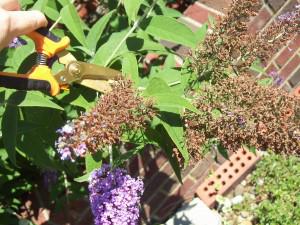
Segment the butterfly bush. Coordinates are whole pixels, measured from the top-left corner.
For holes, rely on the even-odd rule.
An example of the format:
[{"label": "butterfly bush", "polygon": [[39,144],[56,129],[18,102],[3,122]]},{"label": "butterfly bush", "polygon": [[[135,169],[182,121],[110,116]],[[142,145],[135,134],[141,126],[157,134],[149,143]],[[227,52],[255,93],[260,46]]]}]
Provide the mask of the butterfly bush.
[{"label": "butterfly bush", "polygon": [[[200,158],[199,150],[209,138],[215,137],[220,141],[222,146],[231,151],[235,151],[244,145],[253,146],[257,149],[265,150],[271,149],[277,153],[300,155],[300,98],[289,94],[284,91],[277,88],[267,87],[262,86],[252,77],[245,75],[237,77],[228,78],[218,82],[213,86],[204,88],[203,92],[194,97],[198,109],[203,112],[200,116],[187,112],[185,124],[186,127],[187,145],[192,156]],[[220,111],[219,116],[213,116],[213,110]]]},{"label": "butterfly bush", "polygon": [[60,135],[56,143],[57,150],[62,160],[70,160],[74,161],[74,157],[81,157],[85,156],[87,152],[93,153],[104,147],[120,143],[123,133],[128,130],[135,131],[139,129],[144,129],[147,125],[149,120],[153,117],[155,113],[152,107],[152,102],[144,99],[138,95],[137,91],[132,86],[132,82],[129,80],[120,79],[113,84],[112,91],[102,96],[101,97],[95,107],[89,112],[82,114],[79,118],[69,122],[56,132]]},{"label": "butterfly bush", "polygon": [[248,28],[251,17],[256,15],[261,7],[261,0],[234,0],[225,16],[219,19],[218,23],[212,28],[212,32],[208,35],[204,41],[193,53],[191,59],[191,64],[192,70],[196,72],[199,78],[203,80],[208,78],[214,82],[225,77],[232,73],[241,74],[248,71],[255,60],[260,59],[265,65],[270,57],[271,57],[300,31],[300,7],[296,6],[293,11],[280,15],[268,28],[256,33],[251,33]]},{"label": "butterfly bush", "polygon": [[[300,128],[300,99],[274,87],[282,84],[283,80],[277,72],[272,70],[267,76],[273,78],[273,87],[264,87],[253,77],[249,75],[251,65],[258,59],[266,66],[269,59],[291,39],[300,32],[300,8],[298,4],[292,12],[288,12],[279,16],[265,29],[252,34],[248,28],[251,17],[256,15],[261,7],[261,0],[233,0],[231,5],[226,15],[219,19],[206,38],[191,55],[191,69],[196,75],[196,79],[191,82],[187,94],[194,97],[195,105],[202,113],[198,115],[186,112],[184,116],[186,144],[193,159],[198,160],[202,158],[205,145],[211,140],[216,140],[219,145],[231,151],[235,151],[243,146],[254,147],[262,150],[271,149],[277,153],[300,155],[300,142],[299,138]],[[200,91],[195,91],[196,87],[195,82],[204,81]]]},{"label": "butterfly bush", "polygon": [[142,180],[138,178],[137,179],[133,178],[123,169],[117,168],[113,169],[105,163],[101,168],[94,171],[91,175],[88,188],[90,193],[89,197],[92,211],[94,218],[95,225],[134,225],[138,224],[139,214],[139,203],[144,187]]}]

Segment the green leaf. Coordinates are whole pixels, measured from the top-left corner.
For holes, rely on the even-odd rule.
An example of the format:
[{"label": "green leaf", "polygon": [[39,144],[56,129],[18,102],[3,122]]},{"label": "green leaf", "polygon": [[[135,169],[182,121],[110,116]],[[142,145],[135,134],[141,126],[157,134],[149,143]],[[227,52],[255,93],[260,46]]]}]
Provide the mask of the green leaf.
[{"label": "green leaf", "polygon": [[49,0],[39,0],[33,5],[32,9],[42,11],[42,13],[45,9],[47,5],[48,1]]},{"label": "green leaf", "polygon": [[[152,77],[157,77],[162,79],[169,85],[167,86],[171,86],[182,83],[181,82],[181,72],[178,70],[167,68],[162,70],[157,73],[149,75]],[[173,56],[174,58],[174,55]]]},{"label": "green leaf", "polygon": [[105,28],[110,20],[112,16],[115,12],[115,10],[112,10],[107,14],[102,17],[101,18],[98,22],[94,24],[87,36],[86,41],[89,49],[93,52],[97,51],[96,50],[97,43],[101,36]]},{"label": "green leaf", "polygon": [[146,20],[142,23],[141,27],[144,31],[153,36],[156,38],[184,45],[193,48],[196,46],[197,41],[193,32],[187,26],[173,18],[162,16],[155,16]]},{"label": "green leaf", "polygon": [[19,116],[17,107],[11,106],[7,106],[2,118],[1,127],[2,125],[2,135],[4,147],[6,148],[10,161],[15,165],[16,165],[16,140],[17,136],[18,122]]},{"label": "green leaf", "polygon": [[84,182],[88,182],[89,180],[89,178],[91,174],[91,172],[86,174],[85,174],[82,176],[76,178],[73,180],[80,183]]},{"label": "green leaf", "polygon": [[5,95],[6,95],[6,99],[5,103],[8,105],[22,107],[43,107],[56,109],[61,110],[63,110],[63,108],[49,100],[48,97],[37,91],[14,91],[10,89],[7,89]]},{"label": "green leaf", "polygon": [[202,25],[195,33],[195,35],[197,40],[197,44],[201,44],[205,39],[207,32],[208,28],[208,24],[206,23]]},{"label": "green leaf", "polygon": [[102,156],[100,152],[93,154],[88,154],[85,158],[86,172],[89,173],[93,171],[93,170],[101,167],[102,165]]},{"label": "green leaf", "polygon": [[13,56],[11,62],[12,65],[9,66],[12,66],[14,71],[19,71],[19,69],[24,60],[28,57],[35,51],[35,47],[33,41],[29,40],[30,39],[26,38],[27,44],[18,48],[15,49],[13,53]]},{"label": "green leaf", "polygon": [[25,154],[27,158],[31,160],[34,164],[42,168],[49,168],[47,169],[56,168],[61,168],[56,160],[54,160],[54,155],[53,153],[55,152],[54,148],[49,145],[51,144],[44,141],[50,141],[44,138],[39,132],[43,133],[42,129],[46,129],[39,126],[35,129],[28,130],[25,134],[19,134],[17,145],[19,151]]},{"label": "green leaf", "polygon": [[83,46],[75,46],[72,48],[76,50],[77,49],[78,49],[82,51],[88,55],[92,57],[94,56],[94,52],[90,51],[91,50]]},{"label": "green leaf", "polygon": [[264,75],[265,71],[265,70],[261,63],[262,62],[258,59],[256,60],[252,63],[252,64],[250,68],[251,70],[256,72],[259,73],[263,73]]},{"label": "green leaf", "polygon": [[69,4],[71,4],[71,0],[56,0],[62,5],[60,6],[65,6]]},{"label": "green leaf", "polygon": [[221,111],[217,109],[213,109],[211,112],[212,116],[213,119],[217,119],[221,117],[222,115]]},{"label": "green leaf", "polygon": [[82,94],[80,89],[72,87],[70,90],[71,91],[65,91],[57,96],[55,97],[62,102],[75,106],[81,107],[87,110],[89,110],[94,104],[87,101],[87,100]]},{"label": "green leaf", "polygon": [[158,93],[165,93],[169,94],[171,91],[171,89],[163,79],[156,77],[155,77],[150,80],[148,85],[146,89],[143,93],[144,96],[151,96]]},{"label": "green leaf", "polygon": [[154,105],[158,107],[158,108],[165,107],[177,107],[189,109],[189,110],[198,114],[200,114],[200,111],[195,107],[186,99],[180,96],[177,96],[171,93],[164,93],[162,94],[156,94],[151,96],[154,100]]},{"label": "green leaf", "polygon": [[173,142],[170,138],[164,127],[161,125],[159,117],[155,117],[152,123],[154,123],[157,125],[152,124],[151,128],[148,128],[145,133],[148,138],[149,139],[155,141],[160,148],[165,152],[172,167],[179,181],[182,183],[182,179],[179,164],[177,160],[174,156],[173,150],[174,146]]},{"label": "green leaf", "polygon": [[24,8],[26,6],[34,3],[34,0],[21,0],[19,1],[21,5],[21,8]]},{"label": "green leaf", "polygon": [[17,146],[18,152],[22,153],[36,165],[43,168],[52,168],[61,169],[60,161],[58,161],[54,158],[57,153],[56,152],[53,145],[57,139],[57,135],[56,130],[62,126],[64,122],[62,118],[61,112],[50,108],[29,107],[25,107],[21,109],[22,113],[22,119],[24,120],[19,121],[18,125]]},{"label": "green leaf", "polygon": [[166,7],[166,2],[162,0],[160,2],[159,0],[157,4],[159,5],[161,11],[164,16],[178,18],[182,16],[182,14],[177,10],[171,8],[167,6]]},{"label": "green leaf", "polygon": [[56,21],[59,17],[60,15],[58,11],[52,8],[47,6],[44,11],[47,17],[49,17],[51,20]]},{"label": "green leaf", "polygon": [[118,158],[114,159],[113,163],[113,167],[118,167],[125,163],[127,161],[133,158],[133,156],[137,155],[139,153],[144,150],[144,145],[141,145],[137,147],[128,151],[125,153],[119,156]]},{"label": "green leaf", "polygon": [[274,79],[272,77],[269,77],[265,78],[257,80],[257,83],[261,86],[265,87],[269,87],[273,85]]},{"label": "green leaf", "polygon": [[143,1],[144,0],[125,0],[123,1],[126,13],[128,16],[129,20],[134,22],[135,20],[136,22],[138,12]]},{"label": "green leaf", "polygon": [[[123,44],[114,56],[112,60],[112,62],[115,58],[120,57],[120,56],[129,52],[142,52],[153,51],[166,52],[167,50],[162,45],[152,41],[143,39],[141,38],[133,37],[129,37]],[[100,47],[97,51],[92,61],[92,63],[98,64],[101,65],[105,65],[109,64],[108,59],[110,58],[113,51],[116,47],[116,43],[120,43],[125,37],[128,31],[126,29],[125,31],[113,33],[107,42]]]},{"label": "green leaf", "polygon": [[134,83],[136,86],[138,83],[140,78],[139,77],[138,65],[136,57],[133,53],[128,53],[123,55],[122,66],[122,73],[128,75]]},{"label": "green leaf", "polygon": [[185,142],[183,125],[182,120],[180,116],[180,111],[176,108],[165,108],[165,111],[161,112],[159,118],[160,118],[160,122],[163,126],[174,143],[175,144],[182,155],[184,159],[184,166],[187,166],[189,161],[189,155]]},{"label": "green leaf", "polygon": [[125,37],[127,33],[127,31],[122,31],[124,32],[117,32],[112,34],[108,41],[99,48],[96,53],[92,61],[92,63],[100,65],[105,65],[110,57],[117,44],[121,42]]},{"label": "green leaf", "polygon": [[63,23],[65,24],[68,29],[74,36],[83,46],[87,47],[85,36],[81,25],[80,25],[82,21],[81,20],[73,4],[68,4],[62,8],[60,15],[61,15]]},{"label": "green leaf", "polygon": [[221,143],[218,143],[217,147],[218,151],[225,159],[229,160],[229,156],[228,152],[224,147],[219,144]]}]

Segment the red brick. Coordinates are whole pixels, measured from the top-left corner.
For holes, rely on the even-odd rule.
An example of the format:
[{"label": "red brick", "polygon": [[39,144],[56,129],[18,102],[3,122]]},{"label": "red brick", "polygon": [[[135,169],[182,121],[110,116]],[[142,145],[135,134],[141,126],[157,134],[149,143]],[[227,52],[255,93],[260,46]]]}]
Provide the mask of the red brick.
[{"label": "red brick", "polygon": [[221,0],[223,1],[217,0],[198,0],[198,2],[199,2],[218,11],[225,13],[230,5],[232,1],[233,0]]},{"label": "red brick", "polygon": [[195,189],[192,188],[195,182],[189,178],[187,178],[175,193],[176,196],[181,196],[183,200],[185,200],[191,197],[191,195],[193,196],[195,192]]},{"label": "red brick", "polygon": [[164,193],[160,192],[157,192],[150,202],[148,203],[143,204],[145,217],[149,220],[153,214],[159,207],[167,197]]},{"label": "red brick", "polygon": [[183,201],[183,199],[179,196],[178,196],[172,195],[174,196],[170,196],[163,204],[160,208],[155,214],[155,217],[161,222],[171,215],[174,209],[178,207]]},{"label": "red brick", "polygon": [[198,4],[192,4],[194,5],[189,6],[187,10],[184,13],[184,15],[195,20],[196,21],[202,24],[208,21],[209,16],[213,16],[215,17],[217,16],[214,12],[210,11],[206,8]]},{"label": "red brick", "polygon": [[298,0],[290,0],[290,2],[285,6],[281,12],[281,14],[285,13],[286,12],[293,11],[295,10],[295,6],[300,3],[299,2]]},{"label": "red brick", "polygon": [[280,72],[279,72],[282,78],[286,78],[290,76],[293,72],[299,65],[300,63],[300,57],[297,55],[295,55],[292,60],[283,67]]},{"label": "red brick", "polygon": [[276,63],[281,67],[283,67],[286,63],[298,50],[300,46],[300,35],[297,35],[294,40],[289,43],[288,47],[285,47],[284,49],[276,59]]},{"label": "red brick", "polygon": [[185,168],[181,171],[182,178],[183,180],[185,176],[186,177],[191,171],[191,170],[196,166],[191,164]]},{"label": "red brick", "polygon": [[145,182],[145,190],[142,199],[144,201],[148,201],[152,198],[155,193],[163,184],[169,180],[173,172],[173,170],[170,164],[168,163],[167,163],[163,171],[160,171],[155,174],[156,175],[151,178],[153,179],[146,179]]},{"label": "red brick", "polygon": [[267,2],[271,8],[275,11],[278,11],[286,1],[287,0],[268,0]]},{"label": "red brick", "polygon": [[289,80],[290,83],[292,87],[295,87],[299,85],[300,83],[300,67],[293,75]]},{"label": "red brick", "polygon": [[260,157],[245,149],[239,149],[238,151],[230,156],[230,160],[228,160],[220,166],[216,172],[202,183],[197,190],[197,194],[202,200],[204,202],[210,207],[214,205],[216,200],[216,195],[222,195],[228,193],[228,191],[251,171],[260,158]]},{"label": "red brick", "polygon": [[275,67],[274,63],[271,63],[266,70],[266,73],[269,74],[274,71],[277,71],[278,70],[276,66]]},{"label": "red brick", "polygon": [[263,28],[271,18],[272,16],[272,15],[266,7],[263,7],[259,12],[259,13],[250,23],[249,28],[249,32],[251,33],[255,33]]},{"label": "red brick", "polygon": [[167,162],[167,158],[165,154],[161,151],[157,153],[156,152],[156,157],[150,161],[151,162],[147,164],[147,160],[145,163],[143,163],[142,169],[143,167],[143,172],[141,173],[146,179],[150,179],[154,174],[156,174],[163,165],[163,164]]},{"label": "red brick", "polygon": [[168,179],[164,185],[163,185],[162,189],[166,192],[171,193],[181,185],[181,184],[177,179],[175,176],[174,178],[172,178]]},{"label": "red brick", "polygon": [[203,179],[208,174],[210,170],[214,170],[217,166],[217,165],[211,157],[212,156],[207,156],[199,163],[198,164],[193,170],[191,174],[191,176],[195,178],[196,180]]},{"label": "red brick", "polygon": [[194,188],[194,181],[189,178],[186,178],[182,185],[168,197],[166,201],[163,203],[159,209],[156,214],[156,217],[160,218],[162,220],[169,216],[174,208],[176,207],[183,202],[188,199],[191,199],[194,195],[196,188],[195,186]]}]

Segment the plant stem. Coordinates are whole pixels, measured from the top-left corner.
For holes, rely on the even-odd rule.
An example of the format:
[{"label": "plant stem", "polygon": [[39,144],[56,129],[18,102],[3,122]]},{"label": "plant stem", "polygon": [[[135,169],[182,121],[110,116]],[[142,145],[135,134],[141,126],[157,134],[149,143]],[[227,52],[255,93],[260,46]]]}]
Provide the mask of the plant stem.
[{"label": "plant stem", "polygon": [[110,56],[107,60],[104,65],[106,67],[114,57],[115,55],[119,50],[123,44],[132,33],[138,28],[142,21],[146,18],[148,18],[152,11],[154,7],[158,0],[154,0],[151,5],[149,9],[135,22],[133,26],[128,32],[123,39],[119,43]]},{"label": "plant stem", "polygon": [[[62,16],[59,16],[59,17],[50,28],[49,31],[51,31],[55,28],[62,18]],[[69,3],[74,4],[75,0],[73,0]]]},{"label": "plant stem", "polygon": [[109,154],[109,164],[112,165],[113,163],[113,157],[112,153],[113,155],[112,150],[112,145],[110,145],[108,146]]}]

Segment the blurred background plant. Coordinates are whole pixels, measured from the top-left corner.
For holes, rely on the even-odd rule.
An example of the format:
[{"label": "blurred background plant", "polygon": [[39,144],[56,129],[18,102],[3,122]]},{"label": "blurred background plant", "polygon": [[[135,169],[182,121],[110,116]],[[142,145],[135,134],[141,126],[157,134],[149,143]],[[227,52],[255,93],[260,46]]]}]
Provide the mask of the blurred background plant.
[{"label": "blurred background plant", "polygon": [[[300,220],[299,204],[300,194],[298,189],[299,183],[299,170],[300,164],[299,157],[291,156],[281,156],[271,152],[264,155],[261,161],[257,165],[256,170],[247,178],[244,187],[243,185],[244,191],[240,197],[244,199],[238,203],[226,208],[224,203],[220,203],[219,210],[226,224],[236,225],[241,224],[243,220],[251,221],[251,224],[286,224],[288,225],[299,224]],[[225,200],[225,201],[230,202],[230,199]]]}]

